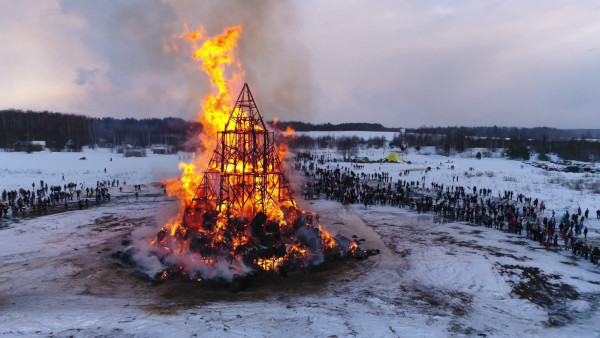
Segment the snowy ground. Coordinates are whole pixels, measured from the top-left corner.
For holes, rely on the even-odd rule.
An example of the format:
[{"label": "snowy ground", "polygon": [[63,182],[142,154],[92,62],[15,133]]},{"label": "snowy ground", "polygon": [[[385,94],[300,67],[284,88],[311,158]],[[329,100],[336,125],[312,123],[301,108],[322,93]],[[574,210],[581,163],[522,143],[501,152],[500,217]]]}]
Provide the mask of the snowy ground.
[{"label": "snowy ground", "polygon": [[[521,236],[462,223],[445,223],[434,217],[389,207],[342,206],[332,201],[299,201],[300,206],[319,212],[321,222],[331,231],[365,238],[363,247],[380,249],[383,253],[363,261],[349,261],[316,271],[257,281],[242,292],[233,292],[224,287],[177,280],[154,284],[131,268],[121,266],[111,255],[127,246],[133,229],[160,228],[162,218],[171,213],[177,202],[164,199],[157,185],[160,172],[175,173],[178,157],[151,157],[144,159],[120,159],[111,170],[122,173],[134,184],[147,184],[138,201],[123,198],[85,211],[74,211],[17,221],[0,221],[0,314],[0,334],[7,336],[174,336],[283,336],[359,336],[363,337],[402,336],[600,336],[600,269],[587,261],[572,257],[569,252],[549,252]],[[427,174],[427,182],[434,180],[451,184],[453,175],[460,175],[460,183],[491,188],[496,192],[507,188],[543,198],[550,208],[574,207],[580,202],[583,209],[598,206],[598,196],[588,191],[580,192],[547,183],[548,177],[540,170],[501,159],[473,159],[456,157],[454,172],[444,165]],[[109,154],[102,154],[96,165],[103,172],[72,167],[77,160],[70,154],[41,154],[57,157],[46,164],[43,174],[31,173],[29,164],[19,165],[14,157],[9,161],[0,153],[2,185],[13,179],[8,170],[19,174],[24,181],[39,181],[40,177],[64,174],[95,182],[103,176],[104,161],[109,159]],[[404,156],[414,164],[381,165],[383,171],[394,172],[409,168],[414,170],[408,178],[421,179],[416,169],[449,159],[412,153]],[[470,166],[481,172],[492,171],[495,177],[484,175],[465,178],[464,173]],[[379,164],[372,164],[367,170],[379,170]],[[84,175],[79,170],[90,170],[89,176]],[[506,176],[517,180],[502,180]]]},{"label": "snowy ground", "polygon": [[[173,177],[179,174],[178,166],[179,160],[190,158],[195,155],[188,153],[182,153],[171,155],[156,155],[149,152],[147,157],[136,158],[132,157],[127,158],[106,148],[86,149],[82,152],[74,152],[68,153],[47,151],[30,153],[18,152],[0,152],[0,190],[5,189],[19,190],[18,188],[31,189],[34,182],[38,189],[40,180],[44,180],[49,185],[63,185],[70,182],[78,183],[84,183],[88,186],[95,187],[97,181],[118,179],[131,185],[160,181],[166,177]],[[65,181],[61,180],[64,174]]]}]

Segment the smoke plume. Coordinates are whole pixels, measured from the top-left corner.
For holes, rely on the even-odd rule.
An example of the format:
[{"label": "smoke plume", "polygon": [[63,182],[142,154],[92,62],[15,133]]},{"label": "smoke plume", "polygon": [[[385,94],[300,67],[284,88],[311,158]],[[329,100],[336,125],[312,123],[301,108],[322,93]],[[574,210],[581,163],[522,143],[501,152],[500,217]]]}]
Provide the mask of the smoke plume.
[{"label": "smoke plume", "polygon": [[[115,2],[62,0],[61,5],[62,11],[77,14],[85,19],[87,28],[81,28],[81,38],[105,63],[103,67],[94,68],[94,81],[81,81],[82,72],[89,73],[88,66],[82,65],[79,73],[73,75],[75,84],[86,87],[87,97],[81,99],[81,108],[102,115],[130,116],[137,111],[149,117],[177,116],[190,120],[196,120],[204,96],[210,89],[206,76],[198,70],[187,49],[176,50],[172,47],[184,30],[184,24],[193,30],[202,24],[210,36],[220,33],[225,27],[242,24],[243,32],[239,47],[239,58],[246,73],[245,79],[252,87],[262,113],[268,121],[277,115],[282,119],[297,119],[298,114],[311,113],[310,82],[311,78],[306,47],[302,46],[297,30],[298,22],[294,3],[274,0],[244,1],[229,0],[204,2],[189,0],[134,0]],[[98,105],[94,107],[89,106],[90,98]]]}]

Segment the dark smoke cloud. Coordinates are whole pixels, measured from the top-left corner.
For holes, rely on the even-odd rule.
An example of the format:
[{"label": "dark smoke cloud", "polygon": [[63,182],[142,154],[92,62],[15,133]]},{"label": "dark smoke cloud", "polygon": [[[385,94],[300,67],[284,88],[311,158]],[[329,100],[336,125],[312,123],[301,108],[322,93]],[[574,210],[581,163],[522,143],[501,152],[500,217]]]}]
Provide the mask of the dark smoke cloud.
[{"label": "dark smoke cloud", "polygon": [[[130,0],[116,2],[63,0],[60,5],[65,13],[74,13],[86,19],[87,27],[81,31],[81,38],[96,54],[102,56],[108,64],[103,72],[105,86],[89,88],[98,101],[107,95],[111,96],[111,106],[112,111],[131,112],[139,111],[147,116],[177,115],[189,119],[195,119],[203,98],[210,88],[206,76],[197,69],[186,48],[175,52],[170,48],[184,30],[184,22],[192,29],[202,24],[210,36],[221,33],[225,27],[242,23],[244,30],[239,45],[239,58],[246,73],[245,80],[249,83],[262,114],[268,119],[278,116],[283,119],[293,119],[310,111],[310,69],[306,50],[297,34],[298,21],[295,14],[294,6],[291,2],[270,0],[252,1],[191,1]],[[75,82],[79,85],[86,85],[89,76],[95,76],[82,68],[77,71]],[[98,115],[112,113],[98,111]]]}]

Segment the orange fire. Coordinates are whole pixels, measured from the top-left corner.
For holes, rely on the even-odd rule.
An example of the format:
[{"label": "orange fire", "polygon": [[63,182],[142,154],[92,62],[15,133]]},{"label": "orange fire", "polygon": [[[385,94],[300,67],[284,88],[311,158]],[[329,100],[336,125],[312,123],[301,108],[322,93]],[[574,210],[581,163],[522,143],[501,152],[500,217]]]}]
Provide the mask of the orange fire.
[{"label": "orange fire", "polygon": [[[205,34],[202,26],[195,32],[188,32],[180,36],[191,41],[193,51],[192,58],[199,62],[199,69],[208,75],[211,85],[211,92],[206,95],[203,101],[202,109],[198,114],[198,121],[203,127],[202,133],[198,135],[205,151],[194,159],[192,163],[180,163],[179,168],[183,171],[181,177],[165,181],[170,196],[176,196],[183,203],[182,208],[192,199],[201,180],[203,171],[208,164],[212,150],[216,145],[217,132],[221,130],[226,123],[233,108],[232,88],[239,86],[243,81],[244,74],[240,62],[236,60],[235,55],[238,41],[242,32],[242,25],[225,28],[223,33],[214,37],[202,40]],[[227,78],[227,71],[231,72],[231,76]],[[233,64],[234,69],[226,69]]]},{"label": "orange fire", "polygon": [[[171,272],[185,274],[196,280],[201,280],[220,270],[227,270],[235,274],[243,274],[250,265],[266,271],[278,270],[285,262],[292,262],[295,267],[306,263],[314,256],[322,254],[321,249],[343,252],[360,253],[354,240],[345,249],[316,222],[317,214],[299,211],[293,199],[281,167],[288,150],[285,142],[274,143],[274,133],[266,129],[246,84],[236,102],[232,89],[241,86],[244,75],[240,62],[236,60],[237,43],[242,33],[242,25],[227,28],[219,35],[207,39],[203,28],[180,35],[193,46],[192,58],[200,63],[198,68],[208,75],[212,90],[204,98],[198,120],[203,126],[202,134],[198,135],[202,145],[201,153],[190,163],[180,163],[181,176],[165,181],[169,195],[180,199],[180,212],[165,225],[150,245],[158,250],[161,262],[173,267],[157,275],[161,279],[167,278]],[[285,133],[292,136],[295,132],[289,125]],[[173,50],[182,49],[174,45]],[[214,186],[220,184],[221,190]]]}]

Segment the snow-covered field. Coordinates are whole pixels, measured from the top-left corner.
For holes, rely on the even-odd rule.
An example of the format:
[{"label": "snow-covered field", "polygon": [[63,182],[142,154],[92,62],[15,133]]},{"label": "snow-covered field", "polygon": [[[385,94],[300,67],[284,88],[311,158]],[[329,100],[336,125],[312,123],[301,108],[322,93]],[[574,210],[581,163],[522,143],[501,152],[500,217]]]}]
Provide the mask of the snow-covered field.
[{"label": "snow-covered field", "polygon": [[0,189],[11,189],[16,190],[20,188],[31,189],[34,182],[39,189],[39,181],[43,180],[50,185],[61,185],[71,182],[78,184],[83,183],[89,186],[95,187],[97,181],[118,179],[132,185],[160,181],[166,177],[172,177],[178,175],[178,164],[180,159],[189,158],[194,155],[189,153],[181,153],[174,155],[156,155],[149,152],[147,157],[132,157],[126,158],[121,154],[114,153],[109,149],[105,148],[89,149],[85,148],[83,152],[72,152],[68,153],[47,151],[30,153],[18,152],[0,152]]},{"label": "snow-covered field", "polygon": [[[0,335],[14,336],[337,336],[383,337],[408,336],[549,336],[600,336],[600,268],[565,251],[551,252],[521,236],[463,223],[446,223],[430,214],[418,214],[391,207],[342,206],[332,201],[299,201],[299,206],[319,212],[321,222],[329,231],[365,239],[363,247],[380,249],[382,253],[362,261],[343,262],[327,269],[257,281],[244,291],[232,292],[228,288],[176,280],[156,284],[110,256],[128,246],[132,231],[156,231],[178,203],[164,198],[155,182],[177,174],[177,162],[183,154],[128,158],[102,150],[87,150],[83,153],[0,153],[0,188],[27,187],[43,178],[50,184],[60,184],[64,172],[65,180],[96,185],[95,180],[116,179],[146,186],[138,200],[118,198],[102,206],[33,218],[0,221]],[[365,164],[365,172],[388,172],[395,178],[404,170],[412,170],[404,179],[423,180],[452,186],[453,176],[459,176],[459,184],[493,189],[493,194],[509,189],[542,200],[559,215],[567,208],[572,212],[579,206],[590,209],[590,236],[598,237],[599,224],[594,211],[600,207],[600,196],[589,190],[578,191],[555,182],[580,179],[593,180],[599,177],[580,174],[551,173],[513,161],[497,158],[477,159],[420,154],[414,151],[401,155],[413,164]],[[389,150],[366,150],[361,153],[374,159],[389,154]],[[426,175],[422,170],[429,166],[433,169]]]}]

